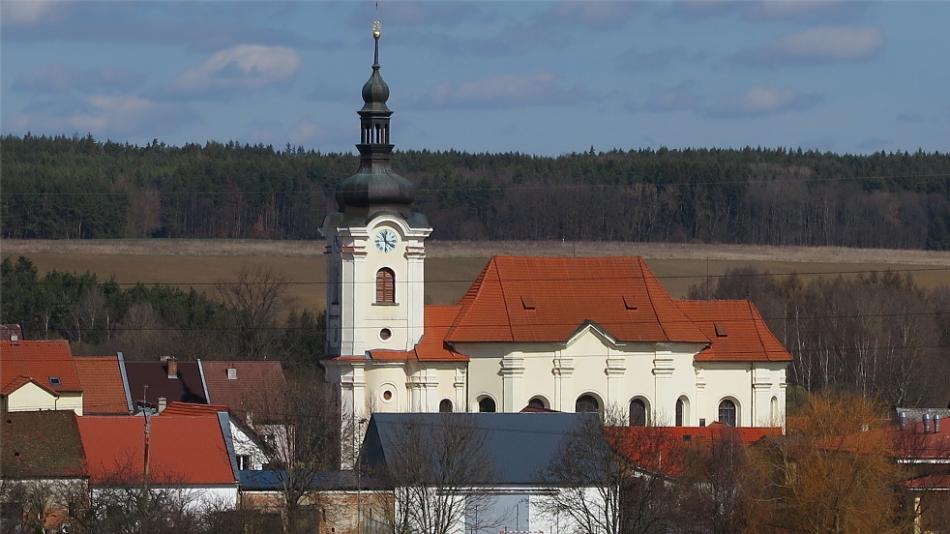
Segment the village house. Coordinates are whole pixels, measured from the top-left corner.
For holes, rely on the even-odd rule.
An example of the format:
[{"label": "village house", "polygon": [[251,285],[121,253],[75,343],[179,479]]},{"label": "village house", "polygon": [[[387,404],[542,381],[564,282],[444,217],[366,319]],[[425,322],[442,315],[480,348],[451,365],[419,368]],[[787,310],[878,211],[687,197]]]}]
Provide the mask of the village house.
[{"label": "village house", "polygon": [[37,527],[55,530],[70,521],[70,508],[85,502],[88,475],[86,470],[84,450],[77,423],[77,415],[71,410],[57,410],[10,412],[3,410],[0,425],[1,442],[0,453],[0,520],[5,532],[17,529],[33,532]]},{"label": "village house", "polygon": [[103,356],[75,356],[73,360],[83,388],[83,415],[128,415],[134,412],[134,408],[127,382],[124,378],[125,371],[123,353],[118,353],[113,355]]},{"label": "village house", "polygon": [[28,341],[17,339],[0,341],[0,400],[3,410],[11,412],[49,410],[72,410],[77,415],[83,415],[83,390],[68,342],[59,340]]},{"label": "village house", "polygon": [[160,416],[85,416],[78,419],[79,431],[85,453],[92,499],[102,498],[103,493],[121,491],[125,488],[146,486],[155,491],[172,491],[193,510],[212,509],[233,509],[237,503],[238,472],[227,419],[212,413],[201,416],[166,415]]},{"label": "village house", "polygon": [[360,169],[340,184],[336,194],[339,210],[327,216],[321,230],[327,241],[327,356],[322,360],[327,380],[339,388],[345,426],[353,427],[375,412],[518,412],[527,406],[567,412],[627,412],[633,425],[702,426],[718,421],[733,426],[784,427],[787,368],[792,359],[750,301],[696,302],[674,300],[641,257],[531,257],[503,256],[491,258],[456,305],[425,305],[425,241],[433,231],[424,215],[413,208],[414,186],[389,166],[393,146],[390,131],[389,89],[379,71],[379,31],[374,31],[375,55],[371,76],[362,89]]},{"label": "village house", "polygon": [[226,420],[230,441],[234,451],[235,459],[238,470],[260,470],[268,463],[272,461],[274,452],[273,448],[266,444],[262,438],[239,417],[235,416],[228,405],[214,404],[201,404],[185,403],[176,401],[171,403],[158,415],[162,417],[173,416],[204,416],[213,415]]},{"label": "village house", "polygon": [[[599,426],[599,421],[590,414],[558,413],[474,414],[450,413],[377,413],[372,416],[362,448],[361,469],[378,477],[393,488],[396,510],[393,520],[399,523],[406,507],[426,506],[417,500],[421,494],[434,501],[448,496],[459,501],[456,507],[460,511],[448,532],[574,532],[579,525],[566,515],[551,512],[550,502],[558,493],[578,488],[567,488],[564,479],[551,469],[560,458],[568,441],[592,423]],[[475,463],[467,474],[477,477],[471,481],[453,471],[451,458],[446,464],[439,460],[465,453],[468,446],[477,449],[477,453],[456,461]],[[430,513],[449,515],[449,502],[431,505]],[[407,456],[407,439],[418,440],[419,459],[413,455]],[[599,495],[596,488],[579,488],[596,500]],[[471,443],[459,443],[454,441],[460,433]],[[443,432],[452,434],[447,449]],[[419,528],[411,517],[407,524],[412,528]],[[410,464],[429,464],[417,468]]]}]

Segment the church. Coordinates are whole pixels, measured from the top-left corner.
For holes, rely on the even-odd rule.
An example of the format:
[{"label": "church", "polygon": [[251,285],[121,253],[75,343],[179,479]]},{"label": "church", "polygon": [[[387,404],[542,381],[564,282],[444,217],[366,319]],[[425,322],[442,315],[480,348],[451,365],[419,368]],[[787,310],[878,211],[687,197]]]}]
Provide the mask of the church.
[{"label": "church", "polygon": [[390,92],[379,71],[379,25],[374,27],[375,50],[371,76],[362,89],[364,105],[360,111],[360,164],[356,173],[343,181],[335,194],[339,210],[327,216],[321,230],[327,241],[327,355],[323,361],[327,381],[337,385],[345,419],[361,421],[378,412],[502,412],[539,411],[623,413],[631,425],[704,426],[716,423],[743,427],[784,426],[786,369],[792,359],[751,302],[674,300],[641,257],[537,257],[501,256],[491,258],[463,296],[455,305],[426,305],[424,292],[426,241],[433,231],[424,215],[413,208],[414,185],[391,169],[391,110],[386,106]]}]

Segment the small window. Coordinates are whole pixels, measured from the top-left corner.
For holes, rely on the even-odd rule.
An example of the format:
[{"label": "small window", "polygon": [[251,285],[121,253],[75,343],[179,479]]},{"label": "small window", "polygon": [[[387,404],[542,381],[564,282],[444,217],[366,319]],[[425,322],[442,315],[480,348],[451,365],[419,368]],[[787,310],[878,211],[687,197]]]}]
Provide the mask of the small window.
[{"label": "small window", "polygon": [[714,324],[717,337],[728,337],[728,332],[724,324],[719,322],[715,322]]},{"label": "small window", "polygon": [[481,398],[478,402],[479,408],[479,412],[487,413],[491,413],[496,412],[496,405],[494,400],[490,397],[485,396]]},{"label": "small window", "polygon": [[575,412],[580,413],[596,413],[600,411],[600,406],[598,401],[593,395],[585,394],[578,398],[575,404]]},{"label": "small window", "polygon": [[637,306],[635,300],[632,296],[623,296],[623,300],[625,309],[630,310],[637,310]]},{"label": "small window", "polygon": [[688,419],[688,400],[684,397],[680,397],[677,401],[675,407],[675,426],[680,427],[685,426]]},{"label": "small window", "polygon": [[735,427],[737,424],[737,406],[732,400],[726,399],[719,403],[719,421],[724,424]]},{"label": "small window", "polygon": [[239,470],[246,470],[251,469],[251,457],[248,455],[236,455],[236,458]]},{"label": "small window", "polygon": [[376,303],[391,304],[395,303],[395,275],[392,269],[386,268],[382,268],[377,271],[376,278]]},{"label": "small window", "polygon": [[648,425],[648,416],[646,404],[644,400],[639,398],[631,401],[630,406],[630,412],[629,416],[630,420],[630,426],[638,426],[643,427]]},{"label": "small window", "polygon": [[531,297],[527,296],[522,296],[521,298],[523,309],[528,310],[532,310],[536,309],[535,302]]},{"label": "small window", "polygon": [[391,330],[387,328],[382,328],[379,333],[379,336],[381,340],[386,341],[390,339],[392,335]]},{"label": "small window", "polygon": [[228,380],[236,380],[237,378],[237,369],[235,368],[228,368],[227,371],[227,376]]},{"label": "small window", "polygon": [[439,413],[453,413],[453,404],[451,400],[447,399],[443,399],[439,405]]},{"label": "small window", "polygon": [[61,385],[61,380],[59,376],[50,376],[49,379],[49,383],[52,385],[57,386]]},{"label": "small window", "polygon": [[393,393],[389,390],[385,390],[382,394],[382,396],[383,400],[387,401],[391,401],[393,397]]}]

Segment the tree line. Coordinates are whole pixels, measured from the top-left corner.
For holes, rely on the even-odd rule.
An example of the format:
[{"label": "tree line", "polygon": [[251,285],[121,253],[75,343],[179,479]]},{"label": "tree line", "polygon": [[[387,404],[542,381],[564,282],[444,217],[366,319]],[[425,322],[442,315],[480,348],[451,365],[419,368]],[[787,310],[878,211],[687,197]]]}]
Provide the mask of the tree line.
[{"label": "tree line", "polygon": [[3,298],[0,302],[0,324],[21,324],[27,339],[65,339],[70,341],[75,352],[97,354],[122,351],[128,359],[151,359],[170,354],[183,359],[253,360],[278,359],[285,367],[314,366],[324,350],[325,331],[323,314],[308,310],[286,309],[286,281],[269,270],[243,270],[234,281],[223,281],[206,292],[167,286],[137,284],[125,288],[112,279],[101,281],[92,273],[78,274],[53,271],[41,277],[30,259],[21,256],[15,260],[6,257],[0,265]]},{"label": "tree line", "polygon": [[[470,240],[600,240],[735,243],[903,248],[950,249],[950,153],[900,152],[857,155],[782,149],[653,149],[597,151],[592,150],[552,157],[513,153],[398,151],[394,156],[394,168],[418,185],[416,206],[429,217],[439,239]],[[357,156],[287,147],[212,142],[174,147],[155,141],[143,146],[98,141],[90,137],[3,136],[2,141],[2,237],[11,238],[77,239],[118,237],[316,239],[325,214],[336,209],[334,194],[337,184],[357,168]]]},{"label": "tree line", "polygon": [[788,382],[809,391],[848,391],[895,406],[946,406],[950,398],[947,386],[950,382],[950,287],[944,286],[928,290],[917,285],[910,276],[890,272],[816,277],[806,280],[797,275],[773,276],[753,268],[740,268],[729,271],[713,284],[698,284],[690,289],[690,299],[749,299],[757,306],[771,329],[794,358],[788,370]]}]

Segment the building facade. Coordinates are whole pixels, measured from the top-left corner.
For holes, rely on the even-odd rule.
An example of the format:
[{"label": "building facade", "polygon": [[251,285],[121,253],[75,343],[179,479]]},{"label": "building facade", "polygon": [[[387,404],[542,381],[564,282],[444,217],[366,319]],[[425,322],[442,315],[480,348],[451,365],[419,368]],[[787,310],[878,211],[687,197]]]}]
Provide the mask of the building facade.
[{"label": "building facade", "polygon": [[414,186],[391,169],[389,89],[379,73],[379,31],[373,31],[376,48],[372,74],[362,90],[360,165],[357,173],[342,182],[337,192],[339,210],[326,218],[322,231],[327,240],[327,356],[323,361],[328,381],[339,386],[345,420],[357,424],[377,412],[518,412],[524,410],[623,412],[633,425],[703,426],[717,421],[736,426],[784,426],[786,367],[792,359],[751,303],[744,301],[680,301],[672,298],[641,257],[550,258],[509,256],[492,258],[456,306],[425,305],[425,239],[433,232],[424,215],[413,210]]}]

